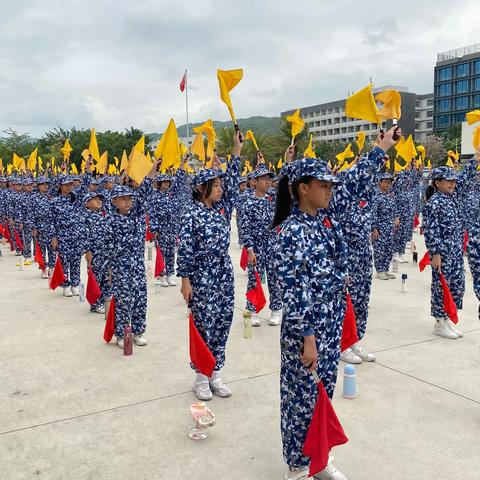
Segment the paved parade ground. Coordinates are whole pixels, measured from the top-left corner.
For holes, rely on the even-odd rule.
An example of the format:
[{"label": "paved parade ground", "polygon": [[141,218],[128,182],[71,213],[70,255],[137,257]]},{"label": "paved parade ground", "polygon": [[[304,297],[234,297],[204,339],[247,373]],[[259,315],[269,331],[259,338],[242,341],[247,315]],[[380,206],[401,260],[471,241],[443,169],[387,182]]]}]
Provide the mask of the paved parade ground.
[{"label": "paved parade ground", "polygon": [[[234,391],[231,399],[214,398],[209,404],[218,420],[208,439],[197,443],[188,438],[190,404],[196,400],[191,390],[194,377],[188,365],[188,326],[186,309],[178,287],[160,288],[149,279],[147,347],[134,347],[134,357],[125,357],[114,342],[107,346],[102,339],[104,323],[102,315],[89,313],[88,305],[79,303],[78,298],[63,298],[60,288],[51,293],[34,263],[21,272],[15,265],[17,260],[2,243],[0,266],[0,305],[2,334],[0,338],[0,480],[33,479],[176,479],[281,480],[284,472],[279,423],[279,327],[269,327],[265,321],[249,340],[244,339],[242,313],[247,278],[238,266],[240,252],[233,237],[231,250],[236,272],[236,313],[227,349],[227,362],[222,377]],[[408,273],[407,292],[401,293],[401,280],[374,281],[365,347],[377,354],[377,363],[357,366],[358,397],[352,401],[342,398],[342,363],[333,404],[350,442],[334,450],[335,464],[350,480],[394,480],[475,479],[480,471],[480,408],[479,367],[480,326],[470,273],[466,273],[467,280],[465,300],[459,326],[466,336],[460,340],[448,340],[432,335],[433,321],[429,314],[430,266],[421,274],[415,264],[400,265],[400,273]],[[422,237],[415,233],[420,259],[424,252]]]}]

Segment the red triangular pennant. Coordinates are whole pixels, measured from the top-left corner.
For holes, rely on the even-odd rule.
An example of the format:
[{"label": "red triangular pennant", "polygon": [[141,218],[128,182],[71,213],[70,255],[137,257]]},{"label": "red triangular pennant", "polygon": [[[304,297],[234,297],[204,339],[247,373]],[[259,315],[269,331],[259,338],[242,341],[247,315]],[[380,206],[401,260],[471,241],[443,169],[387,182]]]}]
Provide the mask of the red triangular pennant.
[{"label": "red triangular pennant", "polygon": [[421,260],[420,259],[419,266],[420,272],[424,272],[423,271],[426,267],[426,266],[431,264],[429,252],[427,251]]},{"label": "red triangular pennant", "polygon": [[146,215],[146,241],[149,242],[154,238],[154,237],[150,230],[150,224],[149,217],[150,216]]},{"label": "red triangular pennant", "polygon": [[258,313],[264,308],[266,304],[266,300],[264,292],[261,284],[261,280],[257,269],[255,272],[256,286],[245,294],[247,298],[254,306],[256,310],[256,313]]},{"label": "red triangular pennant", "polygon": [[445,312],[453,323],[456,324],[458,323],[458,319],[457,308],[454,300],[445,278],[443,273],[439,271],[440,280],[443,293],[443,307]]},{"label": "red triangular pennant", "polygon": [[40,270],[44,271],[46,268],[42,252],[38,241],[35,241],[35,256],[34,260],[38,263],[39,267]]},{"label": "red triangular pennant", "polygon": [[157,244],[156,247],[156,254],[155,267],[155,271],[154,276],[157,277],[161,276],[163,272],[165,269],[165,264],[163,256],[160,248]]},{"label": "red triangular pennant", "polygon": [[309,474],[313,479],[313,475],[320,472],[325,469],[328,463],[329,453],[333,447],[347,443],[348,439],[345,434],[326,392],[322,382],[317,383],[318,391],[318,395],[315,408],[309,428],[306,437],[303,450],[303,454],[311,458],[310,465]]},{"label": "red triangular pennant", "polygon": [[464,234],[463,247],[463,252],[465,253],[467,250],[467,248],[469,240],[468,232],[465,230]]},{"label": "red triangular pennant", "polygon": [[21,251],[23,251],[24,246],[19,234],[15,228],[13,229],[14,233],[15,241],[17,245],[17,248]]},{"label": "red triangular pennant", "polygon": [[112,297],[109,308],[107,316],[106,325],[105,323],[104,333],[103,337],[106,342],[109,343],[113,337],[115,330],[115,299],[116,298]]},{"label": "red triangular pennant", "polygon": [[346,298],[346,312],[344,318],[342,334],[341,341],[341,350],[342,352],[353,345],[359,341],[357,332],[356,319],[354,310],[350,295],[347,291]]},{"label": "red triangular pennant", "polygon": [[248,253],[246,248],[244,246],[242,249],[240,260],[240,267],[245,271],[247,267],[248,263]]},{"label": "red triangular pennant", "polygon": [[189,316],[189,346],[191,362],[199,372],[209,377],[211,377],[214,368],[216,364],[216,360],[198,331],[195,325],[192,312]]},{"label": "red triangular pennant", "polygon": [[52,276],[50,282],[50,287],[53,291],[54,290],[59,286],[65,282],[65,277],[62,265],[59,254],[57,258]]},{"label": "red triangular pennant", "polygon": [[414,229],[418,226],[420,225],[420,221],[417,213],[414,218],[413,227]]},{"label": "red triangular pennant", "polygon": [[87,276],[88,274],[86,293],[86,299],[91,306],[97,302],[101,295],[101,291],[96,278],[91,268],[88,268]]}]

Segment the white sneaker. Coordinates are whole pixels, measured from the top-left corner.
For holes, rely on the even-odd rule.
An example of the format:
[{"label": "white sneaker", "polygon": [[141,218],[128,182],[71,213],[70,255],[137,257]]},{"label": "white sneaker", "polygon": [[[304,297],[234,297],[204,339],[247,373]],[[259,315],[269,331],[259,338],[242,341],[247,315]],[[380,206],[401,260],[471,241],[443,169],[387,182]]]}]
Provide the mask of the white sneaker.
[{"label": "white sneaker", "polygon": [[177,285],[173,278],[173,276],[167,276],[166,280],[169,287],[170,286],[175,286]]},{"label": "white sneaker", "polygon": [[442,318],[436,318],[436,320],[433,331],[433,334],[449,339],[458,339],[458,335],[451,330],[446,324],[445,320]]},{"label": "white sneaker", "polygon": [[73,296],[79,296],[79,288],[77,287],[72,286],[71,289]]},{"label": "white sneaker", "polygon": [[195,383],[192,389],[198,399],[202,401],[207,401],[212,399],[212,393],[210,389],[209,379],[204,374],[197,373]]},{"label": "white sneaker", "polygon": [[455,324],[448,318],[445,318],[444,320],[445,324],[450,330],[451,331],[456,334],[458,338],[463,338],[463,333],[459,330],[457,329]]},{"label": "white sneaker", "polygon": [[292,471],[288,467],[287,471],[284,476],[284,480],[307,480],[312,478],[308,476],[309,470],[308,468],[303,468]]},{"label": "white sneaker", "polygon": [[260,321],[257,314],[255,313],[251,313],[251,326],[254,327],[260,327]]},{"label": "white sneaker", "polygon": [[116,341],[117,346],[123,350],[124,348],[124,338],[118,337],[117,336]]},{"label": "white sneaker", "polygon": [[101,305],[95,309],[95,313],[101,314],[105,314],[105,306],[103,305]]},{"label": "white sneaker", "polygon": [[340,353],[340,359],[345,362],[347,363],[356,364],[361,364],[362,362],[362,358],[355,354],[351,348],[347,348],[347,349]]},{"label": "white sneaker", "polygon": [[356,356],[360,357],[360,359],[364,362],[372,362],[376,361],[376,358],[374,354],[365,352],[361,346],[357,343],[351,347],[351,349]]},{"label": "white sneaker", "polygon": [[400,263],[409,263],[409,261],[405,258],[405,254],[399,256],[398,261]]},{"label": "white sneaker", "polygon": [[73,295],[72,291],[70,287],[64,287],[63,290],[63,296],[66,297],[72,297]]},{"label": "white sneaker", "polygon": [[142,335],[144,334],[136,334],[138,335],[133,335],[133,339],[136,345],[141,346],[145,346],[148,344],[147,339]]},{"label": "white sneaker", "polygon": [[48,269],[48,277],[51,277],[53,273],[53,269],[49,268]]},{"label": "white sneaker", "polygon": [[319,480],[347,480],[347,478],[333,465],[332,461],[334,460],[332,456],[327,466],[324,470],[314,475],[313,478]]},{"label": "white sneaker", "polygon": [[389,278],[386,272],[377,272],[376,274],[376,278],[383,280],[388,280]]},{"label": "white sneaker", "polygon": [[155,284],[164,287],[169,287],[169,285],[165,276],[161,276],[156,280]]},{"label": "white sneaker", "polygon": [[41,275],[41,279],[48,279],[48,276],[46,270],[42,270]]},{"label": "white sneaker", "polygon": [[385,272],[385,273],[387,277],[387,279],[395,279],[396,277],[397,276],[388,272]]},{"label": "white sneaker", "polygon": [[232,396],[232,391],[228,386],[224,384],[220,376],[220,371],[213,371],[212,376],[210,380],[210,387],[212,392],[216,395],[222,398],[226,398]]},{"label": "white sneaker", "polygon": [[275,326],[279,325],[282,319],[282,310],[271,311],[271,316],[269,321],[269,325],[271,326]]}]

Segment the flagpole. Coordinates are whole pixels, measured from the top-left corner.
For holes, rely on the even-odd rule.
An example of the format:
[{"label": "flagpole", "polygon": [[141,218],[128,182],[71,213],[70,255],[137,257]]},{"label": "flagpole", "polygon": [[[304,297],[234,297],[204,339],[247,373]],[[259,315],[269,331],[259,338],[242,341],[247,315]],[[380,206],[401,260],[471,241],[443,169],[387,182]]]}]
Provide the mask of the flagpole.
[{"label": "flagpole", "polygon": [[187,134],[187,146],[190,151],[190,144],[189,125],[188,105],[188,84],[187,69],[185,69],[185,80],[186,78],[185,86],[185,90],[186,96],[185,94],[186,104],[186,116]]}]

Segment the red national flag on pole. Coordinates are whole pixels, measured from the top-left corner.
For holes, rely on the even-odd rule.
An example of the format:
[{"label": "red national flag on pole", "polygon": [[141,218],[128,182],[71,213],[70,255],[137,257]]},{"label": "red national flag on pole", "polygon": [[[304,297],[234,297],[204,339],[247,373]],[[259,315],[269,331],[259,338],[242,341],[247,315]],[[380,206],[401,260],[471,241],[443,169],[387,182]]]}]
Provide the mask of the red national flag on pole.
[{"label": "red national flag on pole", "polygon": [[246,248],[244,246],[242,249],[240,261],[240,267],[245,271],[247,267],[248,263],[248,253]]},{"label": "red national flag on pole", "polygon": [[97,302],[101,295],[101,291],[96,278],[91,268],[88,268],[87,276],[88,275],[86,294],[86,299],[91,306]]},{"label": "red national flag on pole", "polygon": [[429,252],[427,251],[424,256],[419,263],[419,268],[421,273],[426,267],[426,266],[431,264],[430,259]]},{"label": "red national flag on pole", "polygon": [[344,444],[348,442],[347,438],[324,388],[323,384],[320,380],[317,384],[318,394],[314,412],[312,418],[306,437],[303,450],[303,454],[311,459],[309,472],[309,476],[313,478],[313,475],[322,471],[327,467],[330,452],[333,447]]},{"label": "red national flag on pole", "polygon": [[209,377],[211,377],[214,368],[216,364],[216,360],[198,331],[195,325],[192,312],[189,316],[189,346],[191,362],[199,372]]},{"label": "red national flag on pole", "polygon": [[184,92],[186,86],[187,78],[187,73],[185,72],[180,83],[180,91],[183,92]]},{"label": "red national flag on pole", "polygon": [[38,263],[39,267],[40,270],[44,271],[46,268],[42,252],[38,241],[35,241],[35,261]]},{"label": "red national flag on pole", "polygon": [[156,249],[155,272],[154,275],[155,277],[159,277],[163,272],[165,269],[165,264],[163,256],[160,248],[157,244]]},{"label": "red national flag on pole", "polygon": [[264,308],[266,304],[266,300],[264,292],[261,284],[261,280],[258,272],[256,269],[255,274],[256,286],[252,289],[247,292],[246,295],[247,299],[253,304],[256,310],[256,313],[258,313]]},{"label": "red national flag on pole", "polygon": [[341,350],[342,352],[353,345],[359,341],[357,332],[356,319],[354,310],[350,295],[347,291],[346,298],[346,311],[344,319],[343,326],[341,341]]},{"label": "red national flag on pole", "polygon": [[60,258],[58,254],[57,258],[52,276],[50,282],[50,287],[53,291],[54,290],[59,286],[65,282],[65,277],[63,269]]},{"label": "red national flag on pole", "polygon": [[116,298],[112,297],[109,308],[103,336],[104,340],[109,343],[113,337],[115,330],[115,299]]},{"label": "red national flag on pole", "polygon": [[454,300],[445,278],[443,273],[439,271],[440,280],[443,293],[443,307],[445,312],[453,323],[457,325],[458,321],[457,308]]}]

